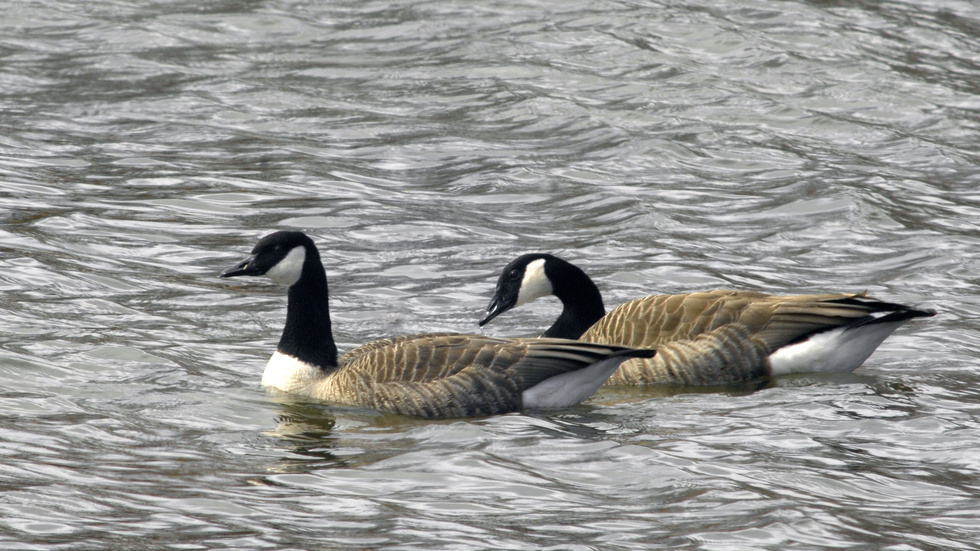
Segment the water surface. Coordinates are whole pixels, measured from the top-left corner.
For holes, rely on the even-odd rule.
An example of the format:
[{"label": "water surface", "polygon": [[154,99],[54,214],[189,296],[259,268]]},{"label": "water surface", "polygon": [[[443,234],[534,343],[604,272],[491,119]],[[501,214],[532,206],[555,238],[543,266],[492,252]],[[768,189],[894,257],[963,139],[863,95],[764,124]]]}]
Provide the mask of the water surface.
[{"label": "water surface", "polygon": [[[104,2],[0,2],[0,517],[0,544],[9,549],[666,549],[970,549],[980,546],[980,337],[980,141],[980,8],[968,1],[490,2]],[[574,409],[432,423],[269,396],[257,383],[284,321],[284,292],[269,283],[217,279],[266,232],[303,229],[318,242],[330,282],[335,331],[342,350],[382,336],[419,331],[474,331],[500,269],[521,252],[550,251],[582,265],[597,281],[609,307],[644,294],[730,288],[792,293],[866,290],[884,299],[937,308],[939,316],[904,326],[855,374],[782,378],[766,388],[700,392],[608,388]],[[485,330],[496,336],[542,332],[559,310],[552,300],[503,315]]]}]

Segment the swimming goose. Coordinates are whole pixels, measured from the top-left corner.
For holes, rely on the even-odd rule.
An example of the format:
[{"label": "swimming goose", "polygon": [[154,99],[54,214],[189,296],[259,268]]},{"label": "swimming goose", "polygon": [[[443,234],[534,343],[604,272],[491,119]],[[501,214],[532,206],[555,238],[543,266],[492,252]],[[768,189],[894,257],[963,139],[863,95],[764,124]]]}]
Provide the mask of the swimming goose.
[{"label": "swimming goose", "polygon": [[590,397],[624,360],[634,357],[652,357],[655,352],[562,339],[510,339],[471,335],[440,333],[403,336],[375,341],[352,350],[338,360],[328,308],[328,284],[318,251],[311,238],[298,231],[280,231],[260,239],[248,258],[223,272],[220,277],[265,276],[288,287],[286,323],[276,350],[266,366],[261,384],[287,392],[343,405],[371,407],[383,411],[429,418],[441,418],[499,414],[526,408],[566,407]]},{"label": "swimming goose", "polygon": [[626,361],[605,384],[611,385],[671,384],[676,385],[724,385],[790,373],[851,371],[859,367],[894,330],[912,318],[934,316],[934,310],[921,310],[868,297],[865,293],[786,296],[777,296],[754,292],[721,290],[675,295],[653,295],[626,302],[606,315],[599,289],[580,268],[550,254],[530,254],[521,256],[506,266],[498,280],[495,292],[480,323],[481,327],[502,313],[541,296],[554,295],[563,303],[563,312],[543,336],[635,347],[657,348],[658,352],[652,359]]}]

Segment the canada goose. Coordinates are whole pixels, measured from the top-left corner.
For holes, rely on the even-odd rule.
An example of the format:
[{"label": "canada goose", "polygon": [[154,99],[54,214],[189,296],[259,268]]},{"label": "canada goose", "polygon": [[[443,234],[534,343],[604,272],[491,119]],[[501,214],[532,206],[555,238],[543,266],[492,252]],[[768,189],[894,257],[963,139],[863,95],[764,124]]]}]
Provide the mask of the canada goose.
[{"label": "canada goose", "polygon": [[790,373],[851,371],[859,367],[892,332],[911,318],[934,316],[934,310],[921,310],[868,297],[864,293],[787,296],[776,296],[753,292],[720,290],[676,295],[653,295],[629,301],[606,314],[598,288],[581,269],[550,254],[525,254],[507,265],[499,277],[494,294],[480,323],[481,327],[504,312],[539,297],[554,294],[563,304],[562,313],[543,337],[579,338],[583,341],[658,349],[655,358],[625,362],[606,384],[611,385],[667,384],[678,385],[724,385]]},{"label": "canada goose", "polygon": [[327,280],[317,248],[309,237],[298,231],[280,231],[260,239],[248,258],[223,272],[220,277],[264,276],[289,287],[285,326],[278,345],[264,371],[261,384],[291,393],[345,405],[370,407],[383,411],[429,418],[499,414],[527,408],[566,407],[590,397],[623,361],[633,357],[653,357],[655,351],[585,343],[561,339],[507,339],[482,336],[440,333],[403,336],[375,341],[350,351],[338,360],[329,317]]}]

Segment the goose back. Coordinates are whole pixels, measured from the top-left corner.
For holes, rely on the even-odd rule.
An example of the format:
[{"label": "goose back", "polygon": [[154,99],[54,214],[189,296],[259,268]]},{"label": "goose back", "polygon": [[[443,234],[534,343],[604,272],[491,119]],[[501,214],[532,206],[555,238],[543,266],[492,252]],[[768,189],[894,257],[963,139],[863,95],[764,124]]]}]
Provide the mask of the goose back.
[{"label": "goose back", "polygon": [[592,392],[624,361],[631,357],[653,355],[654,351],[556,339],[506,339],[474,335],[435,333],[403,336],[375,341],[353,350],[342,357],[339,367],[321,382],[299,392],[318,399],[348,405],[369,407],[383,411],[429,418],[462,417],[490,415],[515,411],[525,407],[525,393],[549,379],[587,368],[610,358],[614,363]]},{"label": "goose back", "polygon": [[[689,385],[719,385],[736,383],[773,375],[772,355],[781,349],[804,341],[814,335],[840,329],[856,331],[864,324],[895,324],[886,332],[878,331],[859,353],[818,370],[850,371],[859,366],[882,340],[901,323],[911,318],[928,316],[934,313],[867,298],[864,293],[781,296],[741,291],[710,291],[679,295],[654,295],[627,302],[607,314],[583,334],[581,339],[587,341],[656,348],[659,352],[653,359],[626,361],[607,383],[611,385],[660,384]],[[890,312],[887,319],[871,316],[881,312]]]}]

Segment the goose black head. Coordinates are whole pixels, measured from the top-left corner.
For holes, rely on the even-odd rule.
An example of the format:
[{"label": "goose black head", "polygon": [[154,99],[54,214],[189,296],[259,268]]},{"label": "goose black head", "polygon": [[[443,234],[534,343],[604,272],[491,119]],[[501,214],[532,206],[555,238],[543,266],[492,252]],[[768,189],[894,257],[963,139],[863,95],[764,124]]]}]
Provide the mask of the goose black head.
[{"label": "goose black head", "polygon": [[317,249],[312,239],[299,231],[279,231],[264,237],[256,244],[248,258],[223,272],[220,277],[255,276],[264,276],[289,287],[285,326],[272,361],[286,362],[292,370],[301,363],[328,371],[337,368],[337,348],[332,335],[326,275]]},{"label": "goose black head", "polygon": [[318,265],[318,254],[312,240],[300,231],[279,231],[264,237],[256,244],[248,258],[221,273],[219,277],[256,276],[265,276],[276,282],[290,286],[296,283],[302,277],[307,257],[316,257]]},{"label": "goose black head", "polygon": [[479,325],[483,326],[502,313],[536,298],[553,294],[553,285],[548,273],[550,264],[558,258],[548,254],[535,253],[522,255],[507,265],[502,272],[498,279],[494,294]]}]

